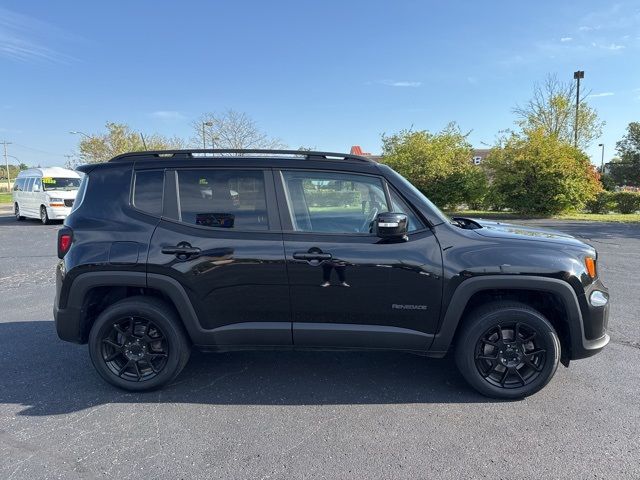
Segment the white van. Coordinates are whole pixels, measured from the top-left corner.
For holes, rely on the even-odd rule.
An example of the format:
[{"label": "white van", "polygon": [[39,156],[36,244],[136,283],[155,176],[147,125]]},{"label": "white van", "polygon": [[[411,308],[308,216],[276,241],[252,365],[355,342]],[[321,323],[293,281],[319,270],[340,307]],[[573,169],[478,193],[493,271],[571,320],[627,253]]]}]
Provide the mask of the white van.
[{"label": "white van", "polygon": [[26,217],[39,218],[43,224],[49,224],[51,220],[65,219],[70,213],[81,181],[80,175],[75,171],[58,167],[51,167],[47,168],[34,168],[22,171],[18,175],[14,183],[13,194],[14,211],[17,220],[22,220]]}]

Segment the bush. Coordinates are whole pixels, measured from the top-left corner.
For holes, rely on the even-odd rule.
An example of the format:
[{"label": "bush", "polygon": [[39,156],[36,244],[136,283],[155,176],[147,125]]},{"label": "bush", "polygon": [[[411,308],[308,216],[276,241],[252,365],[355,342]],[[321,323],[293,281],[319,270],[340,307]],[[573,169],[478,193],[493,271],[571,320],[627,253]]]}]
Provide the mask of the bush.
[{"label": "bush", "polygon": [[616,205],[615,199],[613,193],[608,191],[602,191],[597,195],[595,199],[591,200],[586,203],[586,210],[591,213],[598,214],[607,213],[615,209]]},{"label": "bush", "polygon": [[640,209],[640,193],[634,192],[630,192],[623,191],[617,192],[613,195],[616,205],[616,209],[619,213],[626,214],[630,214],[634,213]]},{"label": "bush", "polygon": [[492,150],[486,162],[492,182],[491,203],[509,208],[517,212],[527,214],[554,214],[582,209],[587,201],[593,200],[602,188],[596,173],[587,156],[582,152],[555,136],[546,134],[539,129],[521,134],[514,134],[506,140],[503,146]]}]

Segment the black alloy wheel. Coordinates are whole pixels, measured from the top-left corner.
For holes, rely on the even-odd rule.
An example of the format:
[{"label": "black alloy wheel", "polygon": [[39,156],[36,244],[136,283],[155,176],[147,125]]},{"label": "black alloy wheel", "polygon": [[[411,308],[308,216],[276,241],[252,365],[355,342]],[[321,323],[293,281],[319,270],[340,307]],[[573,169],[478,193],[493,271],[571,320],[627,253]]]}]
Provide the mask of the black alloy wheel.
[{"label": "black alloy wheel", "polygon": [[131,391],[144,391],[159,388],[173,380],[181,371],[189,360],[191,345],[180,318],[173,306],[160,299],[149,296],[136,296],[123,299],[107,307],[94,322],[89,333],[88,343],[91,360],[99,375],[108,382],[120,388]]},{"label": "black alloy wheel", "polygon": [[477,342],[475,353],[475,364],[483,378],[494,386],[505,388],[513,388],[529,385],[538,377],[544,369],[546,358],[546,349],[538,344],[537,331],[526,323],[517,322],[498,325],[487,330]]},{"label": "black alloy wheel", "polygon": [[111,330],[106,331],[102,341],[102,347],[101,352],[103,361],[112,373],[123,379],[137,382],[149,380],[157,376],[166,365],[169,353],[168,343],[162,330],[149,319],[136,316],[129,316],[113,323]]},{"label": "black alloy wheel", "polygon": [[555,374],[560,360],[561,346],[557,333],[551,323],[537,310],[531,306],[520,302],[501,300],[488,303],[477,308],[465,317],[456,341],[455,352],[456,363],[463,376],[471,386],[484,395],[495,398],[506,399],[518,399],[534,394],[545,386]]}]

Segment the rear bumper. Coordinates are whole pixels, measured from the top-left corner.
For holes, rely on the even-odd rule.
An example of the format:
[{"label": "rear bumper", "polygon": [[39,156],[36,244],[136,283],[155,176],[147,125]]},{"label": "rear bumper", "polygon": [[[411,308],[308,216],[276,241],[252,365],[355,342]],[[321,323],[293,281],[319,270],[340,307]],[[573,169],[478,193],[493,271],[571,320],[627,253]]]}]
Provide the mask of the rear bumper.
[{"label": "rear bumper", "polygon": [[59,303],[63,280],[64,278],[62,261],[56,268],[56,291],[53,308],[53,313],[56,330],[60,339],[75,343],[83,343],[81,336],[82,332],[80,323],[81,313],[77,307],[68,305],[66,308],[60,308]]}]

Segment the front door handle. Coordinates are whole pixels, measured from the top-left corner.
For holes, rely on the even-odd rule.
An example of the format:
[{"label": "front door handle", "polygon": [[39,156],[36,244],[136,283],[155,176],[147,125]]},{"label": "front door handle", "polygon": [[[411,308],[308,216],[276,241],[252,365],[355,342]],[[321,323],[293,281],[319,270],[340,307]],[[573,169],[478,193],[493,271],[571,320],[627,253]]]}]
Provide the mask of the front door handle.
[{"label": "front door handle", "polygon": [[181,259],[185,259],[192,256],[199,255],[201,251],[200,248],[193,247],[187,242],[181,242],[174,246],[163,247],[161,251],[165,254],[172,254]]},{"label": "front door handle", "polygon": [[298,252],[293,253],[293,258],[297,260],[301,260],[310,261],[316,260],[320,261],[333,259],[331,253],[320,253]]}]

